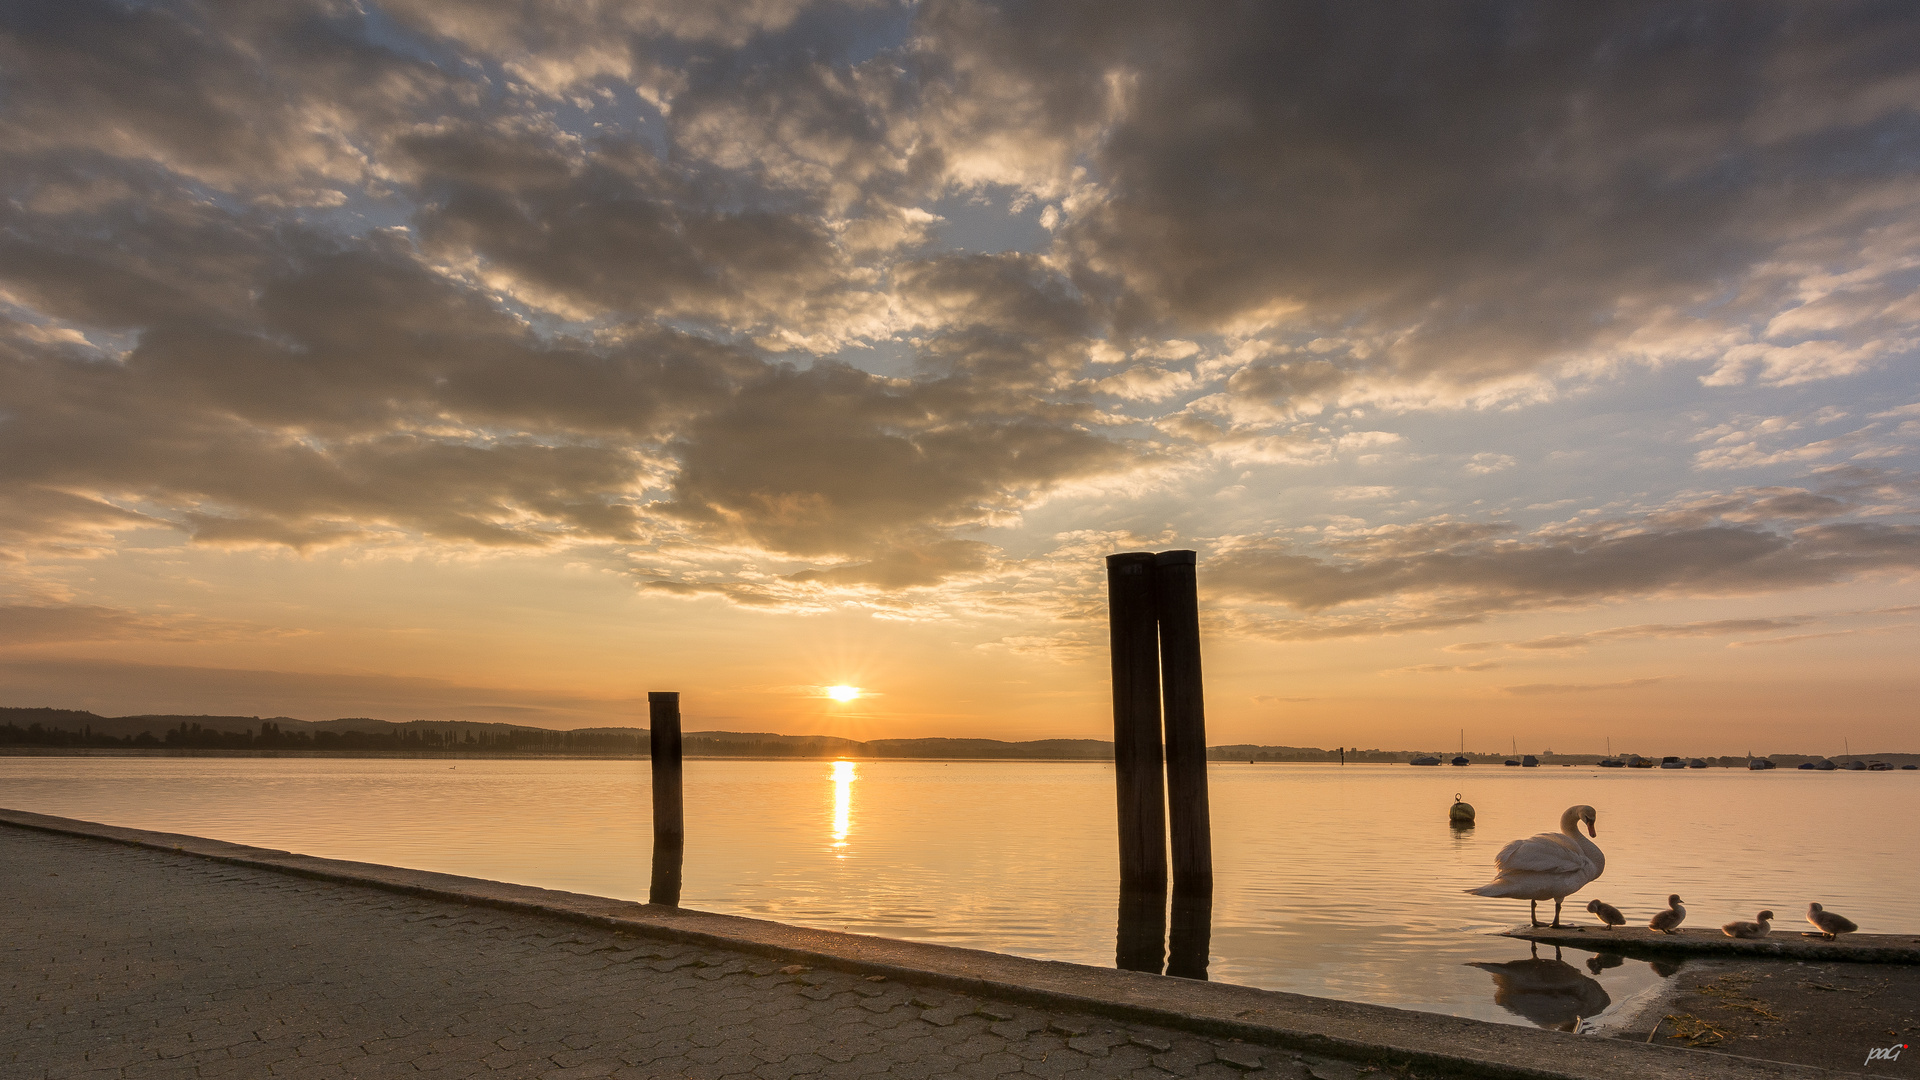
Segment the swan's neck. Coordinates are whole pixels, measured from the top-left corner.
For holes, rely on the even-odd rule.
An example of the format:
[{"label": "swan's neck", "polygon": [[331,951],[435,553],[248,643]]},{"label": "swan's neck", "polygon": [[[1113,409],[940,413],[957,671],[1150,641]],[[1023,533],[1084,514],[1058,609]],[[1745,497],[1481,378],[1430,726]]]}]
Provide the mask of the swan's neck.
[{"label": "swan's neck", "polygon": [[1585,854],[1597,867],[1596,874],[1605,867],[1605,856],[1601,849],[1580,831],[1580,818],[1576,808],[1569,808],[1563,815],[1561,821],[1561,831],[1572,838],[1577,849]]},{"label": "swan's neck", "polygon": [[1581,837],[1580,828],[1580,818],[1575,808],[1570,808],[1563,814],[1560,824],[1560,830],[1564,833],[1577,838]]}]

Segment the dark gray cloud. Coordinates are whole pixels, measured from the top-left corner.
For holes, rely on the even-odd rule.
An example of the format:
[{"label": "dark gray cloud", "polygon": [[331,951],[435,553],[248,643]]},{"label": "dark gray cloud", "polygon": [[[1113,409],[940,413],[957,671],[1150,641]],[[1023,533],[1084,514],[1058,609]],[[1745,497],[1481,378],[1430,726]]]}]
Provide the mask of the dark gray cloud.
[{"label": "dark gray cloud", "polygon": [[[1378,377],[1466,384],[1511,376],[1596,346],[1680,356],[1759,337],[1751,364],[1795,341],[1775,318],[1794,272],[1770,262],[1792,249],[1827,251],[1913,213],[1911,176],[1920,147],[1920,20],[1902,3],[1782,4],[1649,3],[1567,8],[1503,2],[1377,5],[1057,4],[995,8],[960,2],[933,5],[925,17],[940,51],[971,80],[1041,87],[1060,130],[1091,114],[1104,117],[1086,193],[1062,229],[1081,286],[1110,299],[1123,324],[1270,325],[1339,346],[1326,360]],[[1878,312],[1911,289],[1889,262],[1855,256],[1869,279],[1843,291],[1856,315],[1874,311],[1875,328],[1852,327],[1854,339],[1889,332]],[[1245,374],[1238,389],[1263,396],[1323,388],[1338,378],[1310,360]],[[1715,295],[1731,295],[1733,309],[1703,320],[1675,314]],[[1810,370],[1856,364],[1835,354],[1804,358]]]},{"label": "dark gray cloud", "polygon": [[[743,388],[726,409],[707,414],[688,428],[671,511],[689,520],[778,551],[804,556],[866,555],[905,547],[916,552],[907,565],[932,557],[920,540],[929,528],[982,524],[1018,509],[1029,497],[1067,479],[1117,467],[1125,462],[1124,447],[1077,424],[1085,410],[1041,402],[951,378],[919,382],[885,379],[843,366],[820,363],[810,370],[778,371]],[[975,549],[944,544],[939,550],[957,554]],[[963,554],[961,565],[977,565],[979,555]]]},{"label": "dark gray cloud", "polygon": [[[1680,513],[1654,512],[1632,518],[1543,529],[1529,535],[1504,534],[1497,526],[1444,523],[1327,540],[1318,553],[1267,541],[1229,546],[1209,562],[1210,582],[1245,601],[1283,604],[1309,613],[1393,600],[1440,616],[1573,606],[1619,597],[1741,595],[1828,584],[1870,574],[1904,574],[1920,568],[1920,526],[1865,520],[1803,521],[1812,499],[1792,498],[1771,489],[1706,499]],[[1777,619],[1631,627],[1514,646],[1559,649],[1615,637],[1671,636],[1785,628]],[[1764,519],[1767,506],[1781,511],[1771,522]],[[1717,516],[1699,507],[1718,507]]]}]

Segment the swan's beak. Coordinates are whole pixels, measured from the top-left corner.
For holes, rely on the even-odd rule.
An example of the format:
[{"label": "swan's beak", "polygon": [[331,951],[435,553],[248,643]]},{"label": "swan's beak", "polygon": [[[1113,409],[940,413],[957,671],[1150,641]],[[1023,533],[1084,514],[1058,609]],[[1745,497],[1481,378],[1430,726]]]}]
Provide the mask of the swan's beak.
[{"label": "swan's beak", "polygon": [[1590,837],[1597,838],[1597,832],[1596,823],[1592,821],[1587,821],[1587,826]]}]

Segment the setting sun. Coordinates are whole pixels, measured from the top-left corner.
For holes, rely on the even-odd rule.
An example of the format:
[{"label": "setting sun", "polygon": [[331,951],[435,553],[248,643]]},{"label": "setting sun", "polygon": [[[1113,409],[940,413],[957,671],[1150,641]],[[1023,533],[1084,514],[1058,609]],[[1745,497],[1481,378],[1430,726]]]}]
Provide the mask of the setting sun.
[{"label": "setting sun", "polygon": [[858,698],[861,694],[861,688],[847,685],[835,685],[824,688],[826,696],[838,702],[846,702]]}]

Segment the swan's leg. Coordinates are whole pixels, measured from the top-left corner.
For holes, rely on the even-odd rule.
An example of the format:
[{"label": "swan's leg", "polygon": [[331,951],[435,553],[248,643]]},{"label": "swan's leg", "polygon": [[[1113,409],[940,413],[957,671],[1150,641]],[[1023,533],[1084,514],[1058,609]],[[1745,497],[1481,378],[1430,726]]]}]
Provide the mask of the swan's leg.
[{"label": "swan's leg", "polygon": [[1560,920],[1563,897],[1555,897],[1554,919],[1551,925],[1554,928],[1561,928]]},{"label": "swan's leg", "polygon": [[1532,927],[1538,928],[1544,925],[1538,921],[1537,904],[1537,899],[1530,902],[1530,922]]}]

